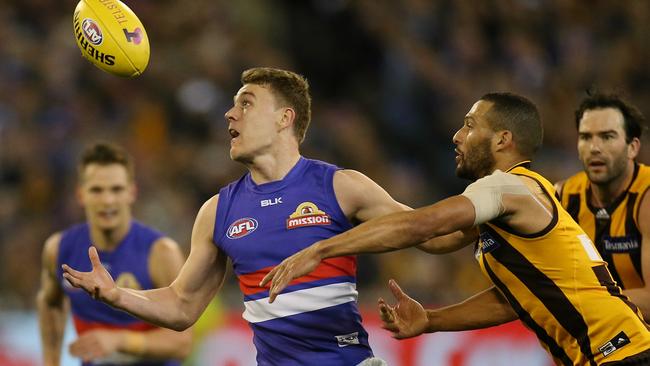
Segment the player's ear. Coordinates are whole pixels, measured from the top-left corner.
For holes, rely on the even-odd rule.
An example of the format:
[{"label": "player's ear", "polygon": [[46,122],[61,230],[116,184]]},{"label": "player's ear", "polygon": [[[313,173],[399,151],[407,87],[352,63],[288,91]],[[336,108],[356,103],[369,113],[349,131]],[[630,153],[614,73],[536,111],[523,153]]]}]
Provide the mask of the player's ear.
[{"label": "player's ear", "polygon": [[284,107],[281,112],[282,114],[278,124],[279,130],[291,127],[295,121],[296,113],[294,109],[290,107]]},{"label": "player's ear", "polygon": [[84,197],[83,188],[79,183],[76,187],[75,191],[75,195],[78,203],[81,207],[82,206],[84,205]]},{"label": "player's ear", "polygon": [[637,156],[640,150],[640,142],[639,138],[634,137],[628,144],[627,147],[627,155],[628,159],[635,159]]},{"label": "player's ear", "polygon": [[513,139],[512,132],[508,130],[503,130],[495,132],[495,133],[493,141],[495,142],[496,146],[496,151],[498,151],[502,150],[507,147],[511,146],[513,143]]},{"label": "player's ear", "polygon": [[130,203],[132,204],[137,199],[138,191],[137,184],[136,186],[135,182],[132,182],[129,184],[130,188],[129,186]]}]

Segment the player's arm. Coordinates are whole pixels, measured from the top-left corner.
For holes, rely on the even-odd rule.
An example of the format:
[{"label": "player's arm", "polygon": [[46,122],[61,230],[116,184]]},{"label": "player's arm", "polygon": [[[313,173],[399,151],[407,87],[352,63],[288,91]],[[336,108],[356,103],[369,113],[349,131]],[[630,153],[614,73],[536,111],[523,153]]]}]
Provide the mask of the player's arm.
[{"label": "player's arm", "polygon": [[646,321],[650,321],[650,187],[643,196],[639,205],[637,219],[639,230],[642,237],[641,250],[642,274],[645,285],[641,288],[629,289],[625,290],[624,294],[630,298],[632,302],[640,308]]},{"label": "player's arm", "polygon": [[398,212],[370,220],[352,229],[306,248],[286,259],[268,273],[260,283],[261,287],[272,280],[272,284],[269,292],[269,302],[273,302],[278,294],[290,281],[313,271],[320,262],[326,258],[364,253],[379,253],[397,250],[417,245],[437,236],[444,235],[460,230],[471,228],[474,224],[474,209],[471,201],[462,195],[448,198],[432,205],[410,211]]},{"label": "player's arm", "polygon": [[58,232],[46,240],[42,253],[41,276],[41,283],[37,298],[37,304],[39,319],[39,323],[43,354],[44,366],[59,365],[61,356],[61,349],[69,305],[68,301],[59,283],[56,273],[56,263],[58,255],[58,250],[61,236]]},{"label": "player's arm", "polygon": [[[393,199],[385,190],[372,180],[360,172],[352,170],[340,170],[335,173],[333,181],[334,188],[337,199],[342,209],[351,220],[355,223],[365,222],[378,217],[393,213],[412,210],[411,208]],[[465,232],[459,231],[443,236],[433,238],[416,246],[422,250],[434,254],[440,254],[450,252],[458,249],[476,241],[478,233],[474,230],[469,230]]]},{"label": "player's arm", "polygon": [[513,227],[523,232],[536,232],[546,226],[551,219],[552,214],[535,199],[527,185],[521,179],[514,175],[498,171],[471,184],[462,194],[448,198],[431,205],[411,211],[398,212],[368,221],[350,230],[325,240],[318,242],[286,259],[267,274],[259,285],[273,281],[269,293],[269,301],[273,302],[278,293],[292,280],[311,272],[325,258],[364,253],[381,253],[411,247],[437,237],[445,235],[461,230],[466,230],[494,219],[504,220]]},{"label": "player's arm", "polygon": [[74,286],[82,288],[95,298],[153,324],[180,331],[187,329],[195,322],[222,285],[226,269],[227,258],[212,241],[218,198],[217,194],[204,204],[199,211],[193,227],[190,253],[177,278],[169,286],[158,289],[139,291],[117,287],[112,279],[100,262],[95,247],[90,247],[89,254],[93,268],[92,272],[79,272],[63,264],[64,275]]},{"label": "player's arm", "polygon": [[430,333],[440,331],[460,331],[485,328],[509,322],[519,318],[499,290],[493,287],[479,293],[460,303],[438,309],[425,309],[416,301],[403,292],[394,280],[390,280],[389,286],[397,301],[394,305],[387,304],[383,299],[379,299],[378,305],[384,328],[392,332],[394,337],[400,339],[412,337],[425,333]]}]

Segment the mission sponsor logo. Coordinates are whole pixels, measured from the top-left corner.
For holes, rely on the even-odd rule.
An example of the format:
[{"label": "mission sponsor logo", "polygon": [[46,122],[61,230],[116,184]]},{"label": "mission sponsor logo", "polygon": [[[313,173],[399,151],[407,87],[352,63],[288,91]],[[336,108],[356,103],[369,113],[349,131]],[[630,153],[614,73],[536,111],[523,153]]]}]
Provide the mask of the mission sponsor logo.
[{"label": "mission sponsor logo", "polygon": [[258,223],[256,219],[252,218],[241,218],[232,223],[229,227],[227,231],[226,236],[230,239],[237,239],[248,235],[257,229]]},{"label": "mission sponsor logo", "polygon": [[288,229],[292,229],[300,227],[322,225],[329,225],[332,223],[329,215],[323,211],[319,210],[315,204],[311,202],[302,202],[288,218],[286,224]]},{"label": "mission sponsor logo", "polygon": [[120,287],[138,290],[141,290],[142,288],[140,284],[134,274],[130,272],[124,272],[119,275],[115,281],[115,284]]}]

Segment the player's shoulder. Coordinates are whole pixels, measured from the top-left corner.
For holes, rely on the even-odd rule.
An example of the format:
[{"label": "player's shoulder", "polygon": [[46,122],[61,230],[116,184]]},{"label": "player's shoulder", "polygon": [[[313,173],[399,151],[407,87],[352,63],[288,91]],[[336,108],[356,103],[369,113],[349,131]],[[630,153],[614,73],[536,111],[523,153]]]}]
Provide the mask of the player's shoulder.
[{"label": "player's shoulder", "polygon": [[62,236],[62,232],[59,231],[52,234],[46,239],[43,248],[42,253],[42,257],[45,262],[53,264],[57,260],[59,251],[60,244]]},{"label": "player's shoulder", "polygon": [[371,189],[377,186],[375,182],[364,174],[358,171],[350,169],[339,169],[334,173],[333,180],[334,190],[338,193],[343,190],[361,193],[367,189]]},{"label": "player's shoulder", "polygon": [[650,166],[644,164],[638,163],[638,170],[639,170],[637,174],[638,178],[636,179],[639,179],[643,180],[645,184],[650,184]]},{"label": "player's shoulder", "polygon": [[205,201],[200,208],[197,217],[197,221],[206,219],[210,220],[214,220],[216,216],[216,212],[218,207],[220,195],[221,194],[217,193]]},{"label": "player's shoulder", "polygon": [[151,251],[151,256],[154,258],[165,258],[171,255],[177,255],[182,253],[180,246],[176,241],[171,238],[166,236],[162,236],[155,241],[152,246]]},{"label": "player's shoulder", "polygon": [[555,183],[554,187],[558,195],[560,196],[564,194],[573,194],[578,193],[583,190],[588,186],[589,182],[588,176],[584,171],[580,171],[569,177],[563,180],[561,180]]}]

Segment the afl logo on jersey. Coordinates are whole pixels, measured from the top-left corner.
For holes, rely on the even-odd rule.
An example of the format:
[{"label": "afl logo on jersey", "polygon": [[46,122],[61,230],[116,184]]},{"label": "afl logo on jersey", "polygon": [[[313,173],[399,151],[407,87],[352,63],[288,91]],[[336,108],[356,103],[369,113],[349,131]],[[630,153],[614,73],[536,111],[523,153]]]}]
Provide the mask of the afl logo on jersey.
[{"label": "afl logo on jersey", "polygon": [[256,230],[258,226],[258,222],[253,218],[241,218],[232,223],[229,227],[227,231],[226,236],[230,239],[237,239],[245,236],[251,233]]},{"label": "afl logo on jersey", "polygon": [[331,223],[330,216],[323,211],[319,210],[315,204],[311,202],[302,202],[296,209],[287,220],[287,229],[290,229],[307,226],[324,225],[328,225]]}]

